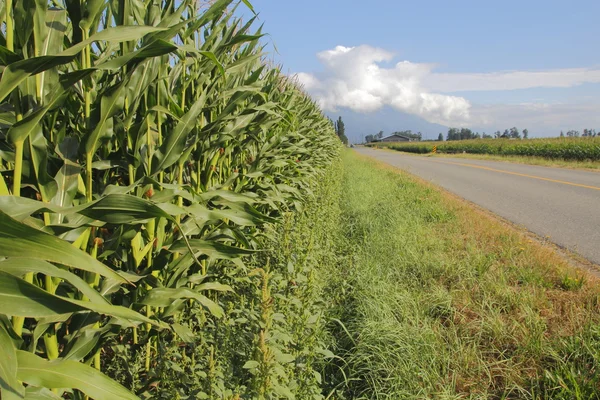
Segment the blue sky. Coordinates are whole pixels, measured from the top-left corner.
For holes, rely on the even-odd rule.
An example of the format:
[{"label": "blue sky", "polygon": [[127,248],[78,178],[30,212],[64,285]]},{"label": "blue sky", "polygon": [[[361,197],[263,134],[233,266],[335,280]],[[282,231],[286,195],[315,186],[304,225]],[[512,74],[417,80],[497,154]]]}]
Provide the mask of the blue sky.
[{"label": "blue sky", "polygon": [[560,130],[591,128],[600,129],[600,1],[444,1],[410,2],[374,0],[367,2],[330,1],[255,0],[251,1],[277,50],[268,45],[267,50],[276,61],[283,64],[285,73],[297,74],[308,92],[317,99],[328,114],[346,116],[355,124],[347,130],[357,140],[363,134],[380,131],[378,125],[417,130],[440,130],[448,126],[468,126],[477,130],[491,132],[513,126],[529,129],[533,136],[557,135]]}]

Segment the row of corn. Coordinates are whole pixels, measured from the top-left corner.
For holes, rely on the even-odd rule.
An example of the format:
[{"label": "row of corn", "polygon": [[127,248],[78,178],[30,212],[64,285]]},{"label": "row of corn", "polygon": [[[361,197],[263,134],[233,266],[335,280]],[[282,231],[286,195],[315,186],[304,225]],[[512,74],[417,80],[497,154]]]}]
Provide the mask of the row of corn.
[{"label": "row of corn", "polygon": [[[254,397],[265,397],[274,390],[282,396],[293,397],[293,393],[274,383],[283,372],[265,367],[266,359],[273,366],[296,362],[290,354],[269,347],[272,317],[269,292],[270,260],[262,250],[273,241],[265,232],[287,212],[300,209],[314,186],[340,150],[331,125],[318,108],[295,84],[264,60],[259,40],[263,33],[251,31],[254,18],[244,21],[235,17],[237,6],[254,13],[248,1],[219,0],[203,10],[192,0],[5,0],[2,7],[0,106],[0,387],[2,399],[133,399],[139,396],[174,398],[235,398],[243,391]],[[223,375],[226,370],[241,381],[230,385]],[[254,345],[254,353],[234,346]],[[179,382],[162,382],[167,375]]]},{"label": "row of corn", "polygon": [[[450,154],[461,153],[498,155],[532,156],[554,159],[575,160],[580,161],[589,160],[596,161],[600,160],[600,138],[581,137],[583,138],[557,138],[518,140],[502,139],[482,139],[458,141],[411,143],[392,143],[385,146],[396,150],[422,154],[431,153],[434,146],[437,146],[437,152]],[[378,142],[378,146],[384,145]]]}]

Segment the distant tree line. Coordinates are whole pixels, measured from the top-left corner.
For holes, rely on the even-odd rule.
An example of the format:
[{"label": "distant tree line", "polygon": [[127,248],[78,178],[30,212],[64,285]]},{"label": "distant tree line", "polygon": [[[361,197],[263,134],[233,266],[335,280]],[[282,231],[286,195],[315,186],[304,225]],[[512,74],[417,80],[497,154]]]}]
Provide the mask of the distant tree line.
[{"label": "distant tree line", "polygon": [[[475,132],[468,128],[449,128],[446,137],[446,141],[468,140],[475,139],[529,139],[529,133],[528,129],[519,130],[516,126],[502,131],[499,130],[491,134]],[[570,130],[566,132],[560,131],[560,137],[593,137],[600,136],[600,132],[594,129],[583,129],[583,134],[576,130]],[[418,141],[422,141],[422,132],[413,133],[411,130],[405,130],[403,131],[397,131],[390,134],[391,135],[395,134],[404,136]],[[370,134],[365,136],[365,142],[369,143],[384,137],[383,130],[376,134]],[[444,141],[444,134],[440,132],[436,141]]]},{"label": "distant tree line", "polygon": [[[451,141],[458,140],[483,139],[503,138],[522,139],[520,138],[527,139],[529,134],[528,129],[524,129],[520,132],[516,127],[511,127],[513,128],[507,129],[503,132],[497,131],[492,135],[485,133],[474,132],[468,128],[449,128],[447,135],[446,140]],[[438,141],[443,139],[441,132]]]},{"label": "distant tree line", "polygon": [[580,132],[576,130],[570,130],[566,132],[566,136],[562,130],[560,133],[560,137],[595,137],[599,135],[600,135],[595,129],[584,129],[582,134],[580,134]]}]

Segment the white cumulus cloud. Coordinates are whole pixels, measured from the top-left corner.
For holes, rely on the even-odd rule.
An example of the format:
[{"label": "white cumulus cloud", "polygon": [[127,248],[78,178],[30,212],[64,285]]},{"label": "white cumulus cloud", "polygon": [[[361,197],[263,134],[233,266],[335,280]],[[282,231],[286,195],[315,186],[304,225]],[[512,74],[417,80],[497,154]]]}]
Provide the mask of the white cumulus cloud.
[{"label": "white cumulus cloud", "polygon": [[325,67],[323,73],[318,75],[306,73],[296,74],[299,80],[325,110],[334,111],[339,107],[346,107],[359,112],[371,112],[387,105],[408,113],[417,115],[429,121],[444,124],[464,124],[470,120],[470,103],[462,97],[433,93],[424,87],[423,82],[431,73],[433,65],[412,63],[405,61],[397,63],[394,67],[386,68],[379,64],[393,60],[393,54],[383,49],[362,45],[355,47],[336,46],[336,48],[318,53],[317,57]]},{"label": "white cumulus cloud", "polygon": [[[471,91],[500,91],[544,87],[571,87],[586,83],[600,83],[600,69],[590,68],[559,69],[543,71],[510,71],[486,73],[437,73],[433,64],[404,61],[393,64],[394,54],[381,48],[363,45],[354,47],[341,46],[318,53],[317,57],[323,66],[323,70],[314,74],[304,72],[296,74],[299,80],[325,111],[336,111],[339,106],[359,112],[371,112],[387,106],[418,116],[430,122],[455,126],[478,124],[488,125],[507,117],[508,110],[515,107],[493,107],[473,105],[464,97],[448,94]],[[534,106],[519,107],[535,114],[548,116],[547,107],[540,110]]]}]

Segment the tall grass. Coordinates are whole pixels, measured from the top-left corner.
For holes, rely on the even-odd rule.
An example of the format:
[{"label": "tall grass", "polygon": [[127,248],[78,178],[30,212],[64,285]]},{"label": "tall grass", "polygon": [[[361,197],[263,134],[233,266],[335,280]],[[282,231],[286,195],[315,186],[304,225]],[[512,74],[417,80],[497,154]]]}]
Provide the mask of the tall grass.
[{"label": "tall grass", "polygon": [[441,398],[595,398],[600,382],[594,366],[598,359],[598,287],[596,280],[575,271],[549,250],[530,242],[526,238],[409,176],[376,164],[347,152],[344,156],[343,198],[341,208],[344,247],[353,253],[348,262],[331,272],[333,313],[342,324],[331,324],[337,346],[334,351],[341,356],[338,396],[355,399]]}]

